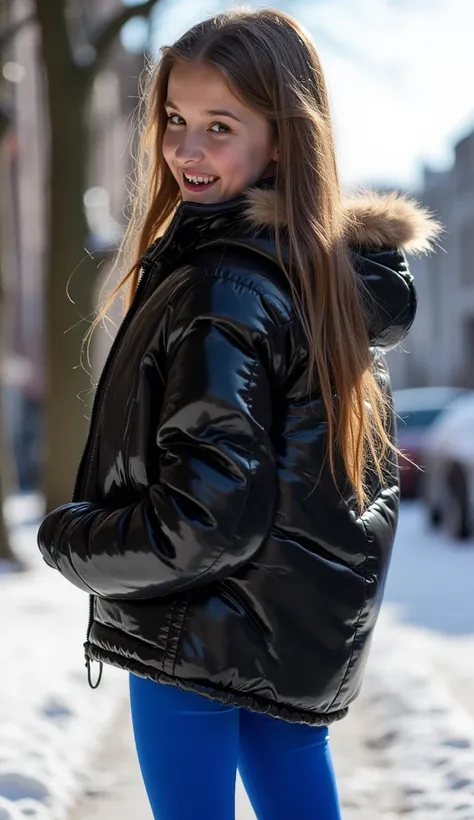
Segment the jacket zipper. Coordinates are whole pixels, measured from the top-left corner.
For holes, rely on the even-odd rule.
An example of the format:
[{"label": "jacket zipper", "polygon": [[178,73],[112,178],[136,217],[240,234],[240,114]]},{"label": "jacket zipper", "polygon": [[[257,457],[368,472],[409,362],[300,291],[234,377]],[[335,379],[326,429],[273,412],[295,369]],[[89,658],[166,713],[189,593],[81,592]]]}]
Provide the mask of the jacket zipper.
[{"label": "jacket zipper", "polygon": [[[124,334],[124,329],[129,323],[134,314],[138,300],[144,286],[146,269],[142,267],[141,274],[135,295],[131,305],[121,323],[112,346],[108,353],[94,397],[92,406],[89,439],[86,444],[76,475],[73,496],[73,500],[76,499],[79,487],[79,479],[91,442],[92,446],[89,462],[92,463],[97,444],[98,432],[98,424],[95,424],[95,414],[98,403],[97,399],[99,392],[99,387],[101,392],[107,387],[108,381],[105,376],[109,374],[111,361],[113,356],[119,348],[119,343]],[[92,683],[91,670],[91,664],[93,660],[87,655],[87,651],[93,620],[94,597],[91,593],[89,597],[89,615],[84,648],[85,665],[87,670],[88,685],[93,689],[98,688],[102,679],[103,663],[99,661],[99,670],[96,682]],[[132,307],[134,310],[132,315]]]},{"label": "jacket zipper", "polygon": [[[138,306],[139,299],[147,284],[154,264],[163,251],[168,248],[176,232],[179,222],[179,211],[173,218],[165,235],[160,239],[143,255],[141,273],[133,300],[121,323],[106,359],[93,400],[91,412],[91,418],[88,438],[77,470],[72,500],[76,501],[78,492],[81,474],[89,448],[92,442],[92,449],[89,462],[91,463],[96,450],[98,434],[98,424],[95,424],[95,417],[97,410],[99,393],[107,389],[110,370],[111,360],[118,350],[120,341],[124,334],[126,328],[135,314]],[[89,686],[93,689],[97,689],[102,679],[103,665],[102,661],[98,661],[99,665],[99,672],[96,682],[92,683],[91,672],[91,664],[93,660],[87,654],[87,647],[89,643],[91,629],[93,623],[94,595],[90,594],[89,599],[89,615],[86,634],[86,640],[83,645]]]}]

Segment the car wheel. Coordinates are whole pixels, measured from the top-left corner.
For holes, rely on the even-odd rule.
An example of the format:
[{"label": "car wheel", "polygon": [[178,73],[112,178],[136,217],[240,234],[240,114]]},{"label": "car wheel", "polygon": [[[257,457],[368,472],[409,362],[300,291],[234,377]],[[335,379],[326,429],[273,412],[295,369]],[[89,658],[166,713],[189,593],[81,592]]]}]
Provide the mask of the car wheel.
[{"label": "car wheel", "polygon": [[443,520],[445,528],[451,537],[455,539],[462,540],[468,539],[471,534],[471,528],[469,518],[469,509],[467,485],[463,470],[459,466],[455,466],[449,471],[447,482],[447,493],[446,504],[443,516]]}]

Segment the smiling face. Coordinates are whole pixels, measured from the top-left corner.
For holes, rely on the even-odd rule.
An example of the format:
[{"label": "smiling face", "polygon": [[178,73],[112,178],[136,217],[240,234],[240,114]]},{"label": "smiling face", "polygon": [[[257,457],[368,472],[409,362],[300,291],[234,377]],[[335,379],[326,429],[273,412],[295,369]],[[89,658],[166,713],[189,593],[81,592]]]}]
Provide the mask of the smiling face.
[{"label": "smiling face", "polygon": [[[260,114],[248,108],[232,94],[222,73],[215,67],[199,63],[177,63],[171,70],[168,82],[168,96],[165,107],[168,120],[162,146],[163,156],[179,186],[183,201],[196,201],[210,204],[228,200],[240,194],[242,190],[270,172],[272,161],[276,161],[278,153],[271,131],[270,123]],[[200,183],[190,181],[189,177],[205,181]]]}]

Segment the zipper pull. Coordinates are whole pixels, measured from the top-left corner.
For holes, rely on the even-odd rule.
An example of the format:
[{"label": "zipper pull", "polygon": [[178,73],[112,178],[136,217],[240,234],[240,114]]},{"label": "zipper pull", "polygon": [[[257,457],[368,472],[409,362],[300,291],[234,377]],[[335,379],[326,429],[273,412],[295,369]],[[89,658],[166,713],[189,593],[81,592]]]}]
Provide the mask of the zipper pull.
[{"label": "zipper pull", "polygon": [[98,688],[101,681],[103,669],[103,663],[100,661],[98,661],[99,665],[99,672],[97,680],[94,685],[91,678],[91,660],[86,654],[85,659],[85,665],[87,669],[87,673],[88,681],[90,688],[94,689]]}]

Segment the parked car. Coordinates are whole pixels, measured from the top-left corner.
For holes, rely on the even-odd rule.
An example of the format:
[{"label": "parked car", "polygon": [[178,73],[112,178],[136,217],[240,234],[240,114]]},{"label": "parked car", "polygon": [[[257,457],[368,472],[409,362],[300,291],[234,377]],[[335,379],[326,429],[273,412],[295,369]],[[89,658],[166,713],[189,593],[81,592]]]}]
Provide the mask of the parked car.
[{"label": "parked car", "polygon": [[397,415],[397,443],[399,448],[408,458],[399,458],[401,496],[407,498],[413,498],[419,495],[421,477],[424,466],[424,453],[426,437],[429,429],[439,416],[454,400],[465,392],[462,388],[447,386],[423,387],[394,390],[394,404]]},{"label": "parked car", "polygon": [[448,408],[430,430],[425,443],[425,459],[426,468],[422,484],[422,496],[426,506],[431,523],[435,526],[441,525],[455,539],[467,539],[474,533],[474,390],[469,392],[452,402]]}]

